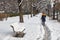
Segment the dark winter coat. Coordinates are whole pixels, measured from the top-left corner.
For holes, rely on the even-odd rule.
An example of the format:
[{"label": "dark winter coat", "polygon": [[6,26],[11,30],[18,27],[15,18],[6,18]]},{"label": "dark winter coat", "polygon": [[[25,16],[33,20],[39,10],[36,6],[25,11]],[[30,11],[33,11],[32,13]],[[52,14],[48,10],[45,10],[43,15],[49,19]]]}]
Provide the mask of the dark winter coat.
[{"label": "dark winter coat", "polygon": [[41,18],[42,22],[45,22],[46,20],[46,15],[44,16],[43,14]]}]

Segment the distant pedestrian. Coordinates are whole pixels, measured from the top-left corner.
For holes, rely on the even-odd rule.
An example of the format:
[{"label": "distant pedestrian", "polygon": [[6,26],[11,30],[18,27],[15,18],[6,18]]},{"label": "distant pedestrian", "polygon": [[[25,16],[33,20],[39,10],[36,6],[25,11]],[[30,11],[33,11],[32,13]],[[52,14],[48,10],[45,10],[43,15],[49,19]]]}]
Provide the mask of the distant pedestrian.
[{"label": "distant pedestrian", "polygon": [[45,25],[46,17],[46,13],[43,12],[42,15],[41,19],[42,21],[42,25]]}]

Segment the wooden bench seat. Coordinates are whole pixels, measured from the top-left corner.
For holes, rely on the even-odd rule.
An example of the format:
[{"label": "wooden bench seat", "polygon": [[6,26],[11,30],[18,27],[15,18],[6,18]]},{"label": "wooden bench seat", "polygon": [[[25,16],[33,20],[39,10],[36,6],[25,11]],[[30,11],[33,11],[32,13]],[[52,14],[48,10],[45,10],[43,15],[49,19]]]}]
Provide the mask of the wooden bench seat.
[{"label": "wooden bench seat", "polygon": [[13,23],[9,26],[11,26],[14,32],[23,32],[25,29],[25,25],[22,23]]}]

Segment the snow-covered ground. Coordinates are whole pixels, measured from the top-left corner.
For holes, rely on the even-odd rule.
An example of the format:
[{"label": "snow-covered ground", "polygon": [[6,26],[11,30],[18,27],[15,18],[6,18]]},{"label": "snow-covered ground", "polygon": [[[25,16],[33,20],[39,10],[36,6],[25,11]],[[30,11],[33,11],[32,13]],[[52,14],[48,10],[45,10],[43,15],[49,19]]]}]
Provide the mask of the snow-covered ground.
[{"label": "snow-covered ground", "polygon": [[[10,28],[10,24],[18,22],[16,23],[19,23],[19,17],[18,16],[14,17],[9,18],[11,17],[9,17],[7,21],[3,20],[5,21],[0,21],[0,40],[37,40],[39,37],[39,40],[43,40],[45,32],[45,31],[41,23],[41,13],[39,13],[39,14],[31,18],[30,15],[24,15],[24,19],[25,29],[27,30],[23,31],[26,33],[24,37],[22,38],[20,38],[12,37],[13,32],[11,26]],[[60,23],[55,20],[50,20],[48,16],[46,19],[46,25],[49,29],[51,32],[51,40],[58,40],[56,39],[60,37],[60,26],[59,28]],[[59,40],[60,40],[60,39],[59,38]]]},{"label": "snow-covered ground", "polygon": [[[46,24],[50,30],[51,32],[51,39],[53,40],[57,40],[60,36],[60,22],[59,22],[56,20],[49,20],[49,17],[47,17],[47,21]],[[59,38],[59,40],[60,40],[60,39]]]}]

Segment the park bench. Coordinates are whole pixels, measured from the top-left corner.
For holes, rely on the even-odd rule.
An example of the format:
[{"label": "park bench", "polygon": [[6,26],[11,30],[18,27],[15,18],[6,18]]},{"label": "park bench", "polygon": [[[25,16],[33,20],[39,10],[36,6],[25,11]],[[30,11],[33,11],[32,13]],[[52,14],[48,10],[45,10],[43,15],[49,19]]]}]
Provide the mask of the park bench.
[{"label": "park bench", "polygon": [[15,37],[23,37],[25,33],[24,34],[25,26],[23,23],[14,23],[10,25],[12,27],[14,34],[15,32]]}]

